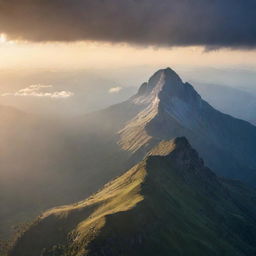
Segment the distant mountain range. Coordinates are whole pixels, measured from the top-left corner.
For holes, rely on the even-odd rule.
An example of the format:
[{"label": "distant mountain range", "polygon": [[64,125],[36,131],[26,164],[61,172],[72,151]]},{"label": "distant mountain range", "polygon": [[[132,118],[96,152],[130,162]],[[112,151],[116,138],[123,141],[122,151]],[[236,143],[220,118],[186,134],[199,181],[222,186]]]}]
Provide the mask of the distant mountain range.
[{"label": "distant mountain range", "polygon": [[106,185],[101,190],[84,201],[52,209],[42,214],[22,235],[16,242],[9,254],[11,256],[78,256],[113,256],[128,255],[132,256],[169,255],[222,255],[231,256],[254,255],[256,251],[256,191],[248,189],[240,183],[219,178],[209,169],[205,167],[203,162],[185,138],[177,138],[171,141],[163,141],[150,151],[144,160],[137,164],[124,174]]},{"label": "distant mountain range", "polygon": [[149,80],[140,87],[138,93],[126,101],[99,111],[66,120],[38,116],[15,111],[15,115],[8,115],[8,122],[3,122],[0,137],[3,147],[3,152],[0,156],[1,165],[0,195],[1,201],[5,206],[0,212],[0,235],[5,236],[13,225],[30,220],[44,210],[57,205],[68,204],[81,200],[95,192],[106,183],[115,177],[120,175],[142,160],[151,150],[163,140],[171,140],[177,137],[185,136],[204,159],[206,164],[217,174],[223,177],[240,180],[253,186],[256,186],[256,127],[249,123],[219,112],[204,101],[189,83],[184,83],[172,69],[168,68],[156,72]]},{"label": "distant mountain range", "polygon": [[193,83],[194,87],[207,102],[217,109],[225,113],[229,114],[233,116],[250,122],[255,125],[256,123],[256,111],[255,113],[256,105],[256,96],[252,93],[248,92],[228,86],[224,86],[216,84],[211,84],[195,82]]}]

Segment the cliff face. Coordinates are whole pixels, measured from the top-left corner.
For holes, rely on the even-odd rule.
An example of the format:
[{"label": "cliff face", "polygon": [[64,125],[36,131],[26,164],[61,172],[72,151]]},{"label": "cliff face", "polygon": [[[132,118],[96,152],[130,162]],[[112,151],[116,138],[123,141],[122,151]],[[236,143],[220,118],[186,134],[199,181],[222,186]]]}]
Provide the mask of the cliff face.
[{"label": "cliff face", "polygon": [[219,178],[209,169],[205,166],[202,160],[184,137],[168,141],[164,141],[160,143],[148,153],[145,159],[121,176],[106,185],[99,192],[85,200],[73,205],[64,206],[50,210],[38,218],[35,222],[17,241],[9,255],[14,256],[48,256],[57,255],[62,256],[93,255],[101,256],[138,255],[231,255],[254,255],[256,240],[256,193],[243,187],[240,183],[225,181]]}]

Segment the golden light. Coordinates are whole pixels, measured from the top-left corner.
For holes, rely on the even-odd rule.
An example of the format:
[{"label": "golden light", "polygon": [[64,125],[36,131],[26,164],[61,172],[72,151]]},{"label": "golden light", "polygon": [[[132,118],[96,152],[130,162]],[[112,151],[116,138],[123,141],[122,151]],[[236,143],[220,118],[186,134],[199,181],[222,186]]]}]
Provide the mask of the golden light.
[{"label": "golden light", "polygon": [[0,43],[4,43],[8,42],[7,36],[5,34],[1,33],[0,36]]}]

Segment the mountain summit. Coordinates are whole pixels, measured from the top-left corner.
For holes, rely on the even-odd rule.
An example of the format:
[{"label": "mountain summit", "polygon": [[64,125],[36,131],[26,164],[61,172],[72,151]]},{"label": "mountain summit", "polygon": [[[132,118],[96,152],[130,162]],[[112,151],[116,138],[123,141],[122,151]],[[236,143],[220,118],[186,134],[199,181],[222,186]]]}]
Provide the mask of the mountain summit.
[{"label": "mountain summit", "polygon": [[202,110],[204,106],[204,102],[199,95],[189,83],[183,83],[182,80],[167,69],[164,73],[164,78],[163,89],[159,93],[159,98],[160,102],[158,107],[166,111],[181,123],[188,126],[194,125],[198,122],[200,122],[200,112],[202,115]]},{"label": "mountain summit", "polygon": [[140,88],[139,87],[138,95],[140,96],[144,96],[148,95],[154,91],[156,94],[165,89],[173,89],[178,86],[182,84],[182,80],[181,79],[176,72],[169,68],[168,68],[157,71],[151,78],[150,78],[148,82],[142,84]]},{"label": "mountain summit", "polygon": [[42,214],[17,241],[9,255],[14,256],[65,256],[116,256],[125,255],[129,256],[178,255],[211,255],[244,256],[254,255],[256,238],[255,191],[246,190],[241,184],[222,180],[206,167],[196,151],[191,146],[185,137],[167,141],[162,141],[148,153],[147,157],[124,174],[106,185],[97,193],[85,200],[72,205],[68,205],[52,209]]},{"label": "mountain summit", "polygon": [[183,82],[176,72],[169,68],[168,68],[157,71],[150,79],[148,83],[144,83],[140,88],[138,92],[134,97],[133,100],[136,104],[143,104],[148,103],[152,105],[157,108],[156,112],[164,111],[181,124],[189,128],[200,128],[201,124],[199,123],[204,121],[201,117],[209,106],[200,96],[189,83],[183,83]]}]

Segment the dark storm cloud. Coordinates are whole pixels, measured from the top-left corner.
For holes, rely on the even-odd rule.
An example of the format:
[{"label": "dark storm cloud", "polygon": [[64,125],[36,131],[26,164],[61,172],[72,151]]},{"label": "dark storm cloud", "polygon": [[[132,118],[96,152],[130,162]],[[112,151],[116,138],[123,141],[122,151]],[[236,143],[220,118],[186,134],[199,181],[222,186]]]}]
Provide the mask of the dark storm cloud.
[{"label": "dark storm cloud", "polygon": [[19,38],[32,41],[63,41],[92,40],[116,42],[123,42],[150,45],[181,46],[186,45],[203,45],[209,48],[214,47],[256,47],[256,0],[250,0],[0,0],[0,30],[6,33],[13,38]]}]

